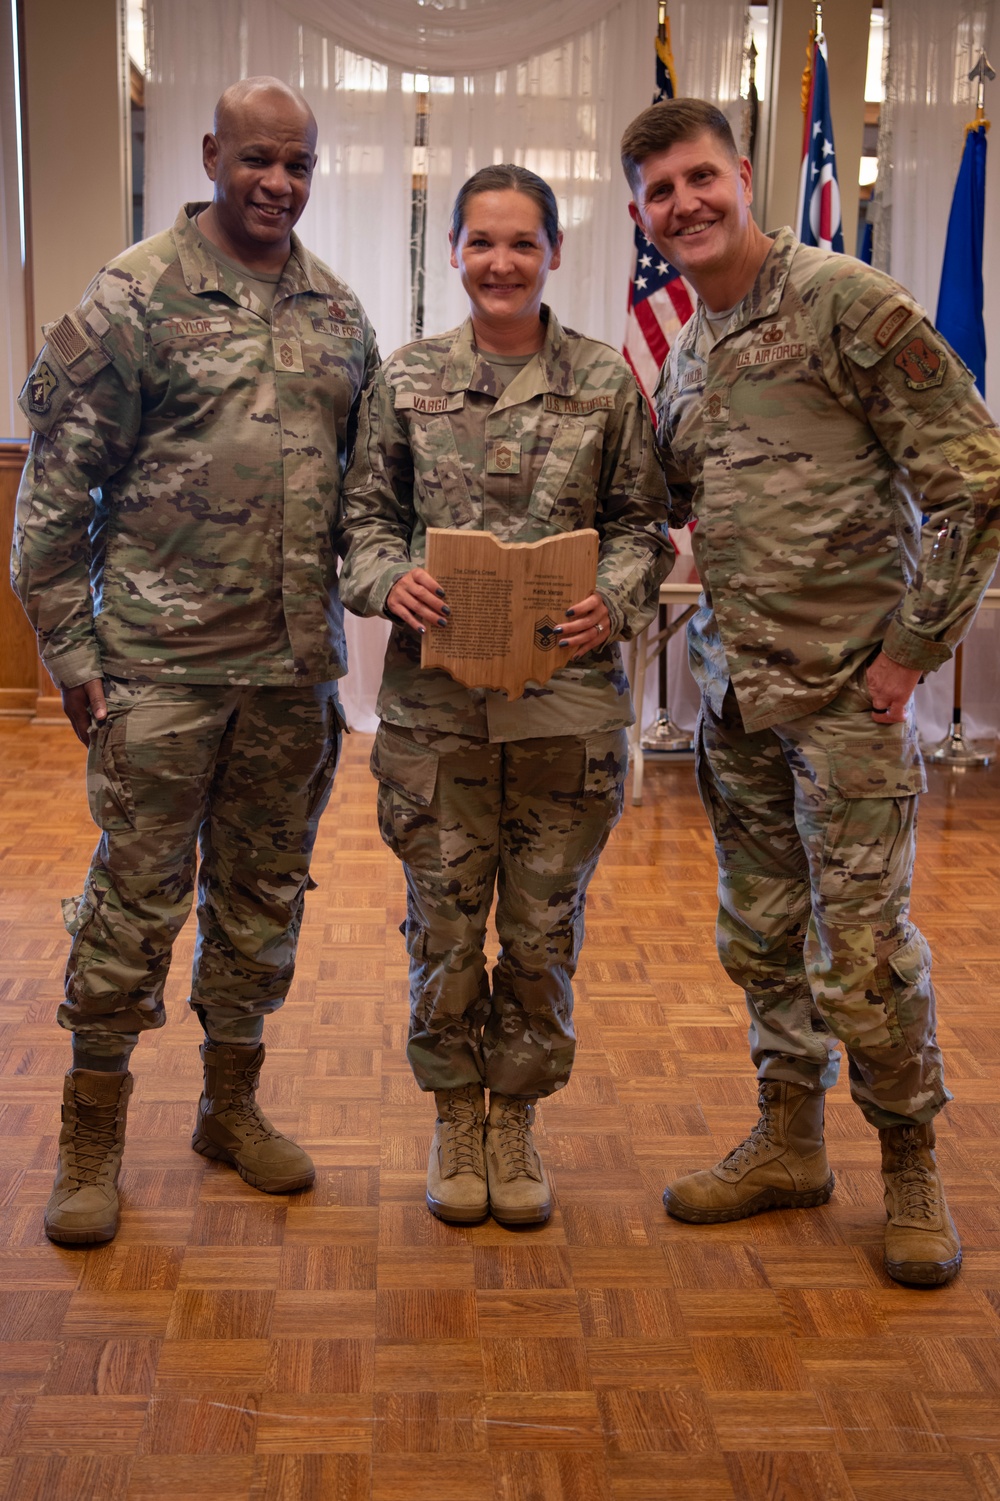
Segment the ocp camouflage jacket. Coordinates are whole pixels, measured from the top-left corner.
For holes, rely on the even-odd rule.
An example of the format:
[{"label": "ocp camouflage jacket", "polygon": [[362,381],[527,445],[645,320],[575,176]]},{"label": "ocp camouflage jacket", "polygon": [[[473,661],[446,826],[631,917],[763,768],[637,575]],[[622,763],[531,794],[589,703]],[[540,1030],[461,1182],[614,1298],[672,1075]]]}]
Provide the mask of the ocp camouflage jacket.
[{"label": "ocp camouflage jacket", "polygon": [[340,488],[362,390],[378,366],[375,336],[355,296],[294,238],[270,314],[236,272],[207,254],[191,219],[204,205],[184,207],[171,229],[132,247],[97,274],[79,307],[51,327],[20,398],[34,431],[19,494],[12,577],[37,632],[44,663],[59,685],[73,686],[103,674],[140,681],[159,678],[196,683],[305,684],[337,678],[347,671],[342,612],[336,585]]},{"label": "ocp camouflage jacket", "polygon": [[752,288],[714,345],[700,306],[675,341],[657,389],[658,439],[671,493],[671,525],[697,518],[692,540],[705,600],[688,627],[693,672],[717,714],[731,679],[748,731],[817,711],[880,646],[897,663],[926,672],[943,664],[965,633],[995,568],[1000,537],[1000,435],[969,374],[917,305],[897,283],[853,258],[801,246],[788,229],[780,230]]},{"label": "ocp camouflage jacket", "polygon": [[475,348],[471,321],[442,335],[405,346],[386,361],[364,404],[354,462],[345,485],[344,527],[349,546],[340,583],[346,606],[364,616],[383,613],[391,587],[409,568],[423,565],[427,527],[460,527],[489,531],[505,541],[527,542],[591,526],[600,534],[597,587],[609,610],[612,638],[601,648],[558,670],[544,687],[528,685],[524,698],[509,703],[503,693],[463,688],[442,670],[420,670],[420,635],[396,623],[387,651],[378,713],[390,723],[454,732],[495,741],[611,730],[633,722],[631,700],[616,638],[629,639],[653,618],[660,583],[672,566],[673,552],[666,528],[666,493],[654,454],[651,427],[631,372],[616,350],[562,328],[554,314],[545,307],[545,345],[501,392],[488,362]]}]

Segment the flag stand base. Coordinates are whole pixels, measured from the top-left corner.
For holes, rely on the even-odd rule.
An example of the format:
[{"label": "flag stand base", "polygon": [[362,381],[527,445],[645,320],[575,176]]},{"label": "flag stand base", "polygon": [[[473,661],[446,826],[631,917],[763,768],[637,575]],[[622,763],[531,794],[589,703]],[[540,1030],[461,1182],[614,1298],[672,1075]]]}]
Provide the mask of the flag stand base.
[{"label": "flag stand base", "polygon": [[986,767],[995,756],[995,746],[991,744],[987,750],[981,743],[967,741],[964,736],[960,720],[952,724],[951,733],[928,754],[927,759],[932,763],[963,771],[972,767]]},{"label": "flag stand base", "polygon": [[693,752],[694,744],[691,732],[683,730],[672,721],[666,711],[661,710],[656,718],[647,728],[640,740],[641,749],[645,753],[662,753],[676,755]]}]

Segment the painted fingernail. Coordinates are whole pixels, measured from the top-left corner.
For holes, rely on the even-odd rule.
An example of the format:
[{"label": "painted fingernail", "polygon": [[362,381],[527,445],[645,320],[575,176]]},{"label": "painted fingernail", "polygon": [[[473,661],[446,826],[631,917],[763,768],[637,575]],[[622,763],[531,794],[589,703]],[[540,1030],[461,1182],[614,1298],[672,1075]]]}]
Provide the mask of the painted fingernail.
[{"label": "painted fingernail", "polygon": [[450,608],[447,604],[441,605],[442,613],[448,617],[450,614]]},{"label": "painted fingernail", "polygon": [[575,613],[573,609],[567,609],[565,613],[567,618],[574,618]]},{"label": "painted fingernail", "polygon": [[445,597],[445,591],[439,587],[436,591],[437,597],[444,599]]},{"label": "painted fingernail", "polygon": [[441,627],[446,626],[448,622],[445,618],[441,617],[437,620],[436,624]]}]

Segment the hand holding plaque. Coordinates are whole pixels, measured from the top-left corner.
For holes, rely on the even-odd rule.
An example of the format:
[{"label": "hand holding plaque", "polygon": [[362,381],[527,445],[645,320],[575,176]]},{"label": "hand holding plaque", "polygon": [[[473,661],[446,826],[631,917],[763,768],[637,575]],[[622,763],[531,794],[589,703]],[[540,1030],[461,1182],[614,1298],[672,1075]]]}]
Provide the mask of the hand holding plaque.
[{"label": "hand holding plaque", "polygon": [[567,659],[558,652],[559,637],[555,628],[565,620],[566,609],[595,591],[599,540],[597,532],[591,529],[549,537],[533,543],[504,543],[488,532],[430,528],[427,534],[426,570],[443,589],[451,612],[445,630],[428,630],[422,640],[421,667],[440,667],[465,686],[503,690],[510,699],[520,698],[528,680],[543,684]]}]

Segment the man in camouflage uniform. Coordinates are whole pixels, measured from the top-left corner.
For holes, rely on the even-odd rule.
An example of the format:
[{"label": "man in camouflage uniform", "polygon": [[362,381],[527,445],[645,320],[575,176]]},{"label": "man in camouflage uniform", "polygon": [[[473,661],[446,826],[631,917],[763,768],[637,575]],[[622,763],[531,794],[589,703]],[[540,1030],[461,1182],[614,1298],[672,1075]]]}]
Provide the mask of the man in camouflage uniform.
[{"label": "man in camouflage uniform", "polygon": [[[406,869],[411,1016],[407,1054],[419,1087],[435,1094],[439,1119],[428,1172],[427,1202],[433,1213],[453,1222],[473,1222],[489,1211],[503,1224],[540,1223],[551,1209],[547,1177],[531,1141],[534,1101],[567,1085],[575,1052],[572,982],[583,938],[587,886],[622,807],[632,706],[618,646],[651,620],[660,582],[673,561],[665,525],[665,493],[640,397],[628,367],[615,350],[562,328],[553,312],[542,305],[538,353],[506,357],[477,350],[473,323],[399,350],[387,361],[366,400],[344,509],[349,549],[341,579],[344,602],[359,614],[387,614],[394,620],[378,705],[382,720],[373,752],[382,835]],[[505,542],[527,543],[593,526],[601,536],[596,591],[562,627],[564,664],[543,686],[531,683],[516,701],[497,691],[464,688],[441,669],[420,670],[421,630],[447,625],[448,605],[424,566],[427,527],[484,529]],[[495,885],[501,950],[490,983],[483,943]],[[482,1154],[484,1088],[490,1091],[484,1175],[475,1166]]]},{"label": "man in camouflage uniform", "polygon": [[90,809],[102,832],[82,898],[66,905],[72,944],[59,1023],[73,1033],[73,1064],[65,1083],[59,1171],[45,1217],[49,1237],[77,1245],[107,1240],[115,1233],[131,1052],[141,1032],[164,1024],[163,993],[173,942],[190,909],[196,847],[200,839],[198,939],[190,1002],[203,1024],[205,1083],[192,1145],[269,1193],[309,1186],[315,1173],[306,1152],[276,1132],[255,1104],[264,1016],[280,1006],[291,982],[311,850],[335,772],[342,724],[335,681],[347,668],[336,586],[336,536],[340,483],[362,389],[378,364],[374,336],[355,297],[291,232],[309,197],[317,128],[306,101],[275,79],[247,79],[224,93],[203,153],[215,200],[183,208],[172,229],[131,248],[98,273],[79,307],[52,325],[20,399],[34,432],[19,497],[13,576],[76,734],[87,744]]},{"label": "man in camouflage uniform", "polygon": [[788,229],[766,237],[750,218],[750,165],[738,156],[724,116],[703,101],[679,99],[645,110],[624,133],[621,156],[633,193],[632,215],[661,252],[685,274],[699,295],[698,310],[676,340],[657,392],[658,433],[677,526],[696,518],[693,541],[705,596],[689,628],[691,663],[704,695],[696,762],[701,794],[714,831],[720,868],[718,940],[722,964],[747,995],[751,1052],[760,1080],[760,1122],[718,1166],[680,1179],[665,1190],[667,1212],[683,1220],[714,1224],[774,1207],[824,1203],[834,1188],[823,1141],[823,1096],[838,1076],[838,1038],[848,1054],[852,1096],[880,1136],[887,1217],[885,1267],[899,1281],[935,1286],[956,1275],[962,1256],[935,1165],[933,1119],[948,1100],[937,1043],[929,947],[909,917],[917,796],[926,787],[910,699],[920,676],[945,662],[968,629],[997,560],[999,436],[964,367],[899,284],[853,259],[801,246]]}]

